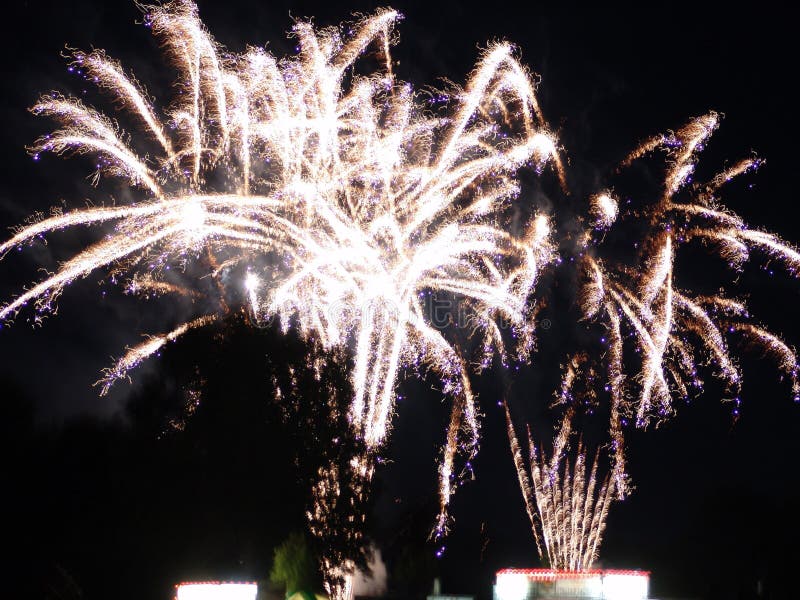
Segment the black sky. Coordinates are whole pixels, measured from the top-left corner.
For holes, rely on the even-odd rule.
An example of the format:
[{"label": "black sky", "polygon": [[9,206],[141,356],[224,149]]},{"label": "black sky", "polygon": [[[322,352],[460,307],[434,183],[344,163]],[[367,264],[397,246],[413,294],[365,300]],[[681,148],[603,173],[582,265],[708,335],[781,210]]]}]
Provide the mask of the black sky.
[{"label": "black sky", "polygon": [[[571,181],[579,194],[596,188],[615,163],[640,140],[713,109],[726,115],[700,163],[710,171],[755,150],[768,164],[725,198],[728,205],[748,221],[800,243],[796,203],[796,96],[792,96],[797,60],[795,22],[776,4],[754,3],[745,11],[681,2],[642,7],[511,4],[448,1],[392,4],[405,14],[395,55],[400,76],[421,88],[444,77],[462,83],[486,42],[505,38],[519,45],[523,59],[542,79],[538,94],[546,117],[557,131],[570,159]],[[137,540],[134,506],[116,501],[135,487],[143,494],[151,530],[183,534],[167,525],[175,507],[159,511],[159,490],[169,489],[173,500],[186,488],[168,477],[184,464],[176,457],[173,470],[151,468],[137,453],[107,460],[98,472],[115,472],[110,491],[88,470],[89,459],[66,460],[62,453],[68,436],[101,436],[105,442],[86,442],[86,448],[114,448],[115,427],[127,441],[158,437],[130,407],[153,389],[180,388],[184,362],[200,347],[209,375],[225,385],[213,343],[187,343],[170,350],[181,358],[150,361],[105,399],[91,386],[104,366],[144,332],[163,330],[180,316],[182,308],[159,302],[155,308],[123,296],[100,278],[89,278],[66,289],[57,315],[32,329],[23,311],[14,326],[0,329],[0,377],[6,398],[15,398],[6,427],[22,431],[4,454],[12,473],[7,489],[22,512],[5,516],[17,523],[19,558],[31,578],[57,564],[71,571],[87,591],[109,594],[108,583],[91,583],[92,539],[120,548],[159,542],[156,532]],[[628,501],[613,508],[602,556],[607,566],[652,568],[654,593],[686,597],[753,597],[759,578],[776,598],[798,556],[800,493],[796,460],[800,410],[768,361],[754,355],[742,359],[746,380],[741,417],[735,426],[715,384],[662,429],[631,435],[631,472],[638,490]],[[64,1],[19,2],[6,10],[0,105],[3,176],[0,180],[0,227],[16,225],[33,212],[61,203],[75,207],[87,199],[103,201],[110,192],[124,201],[125,189],[89,186],[85,162],[45,157],[35,164],[24,149],[51,125],[27,113],[39,93],[55,89],[82,95],[86,83],[67,72],[63,47],[103,48],[127,65],[157,98],[168,95],[170,78],[133,2]],[[448,591],[486,595],[492,572],[502,566],[535,566],[535,551],[510,461],[497,400],[510,383],[511,401],[530,419],[540,416],[554,382],[535,370],[551,370],[564,356],[559,336],[576,326],[558,322],[541,334],[540,354],[517,376],[486,375],[476,380],[485,416],[482,449],[476,464],[476,481],[464,487],[454,501],[455,529],[440,567]],[[375,528],[382,540],[403,529],[409,514],[427,515],[435,498],[435,458],[444,425],[440,403],[424,384],[410,379],[403,387],[389,463],[380,476]],[[199,1],[201,16],[213,35],[232,50],[267,42],[275,53],[292,50],[284,35],[292,16],[314,16],[319,25],[338,23],[355,11],[369,12],[381,3]],[[751,293],[753,313],[800,346],[800,326],[796,316],[800,286],[778,267],[774,277],[754,268],[743,273],[740,284]],[[78,234],[4,259],[0,265],[0,295],[8,300],[43,267],[50,267],[86,240]],[[259,450],[268,453],[277,443],[247,452],[205,450],[220,460],[245,461],[239,473],[258,482],[246,497],[271,498],[287,489]],[[49,505],[86,522],[84,545],[71,546],[69,534],[33,527],[34,537],[22,533]],[[147,563],[160,555],[143,548],[129,553],[137,568],[119,569],[118,576],[170,581],[170,562]],[[270,545],[241,551],[241,572],[258,578]],[[120,512],[99,512],[73,495],[86,484],[101,498],[106,493]],[[193,497],[191,503],[207,503],[221,531],[236,502]],[[106,418],[102,433],[85,434],[75,419]],[[98,515],[121,524],[113,538],[103,538]],[[56,549],[29,561],[31,546]],[[52,505],[30,503],[43,493],[56,496]],[[268,339],[254,352],[282,352]],[[259,376],[258,367],[238,370],[235,377]],[[182,577],[193,554],[185,552],[179,563]],[[124,448],[151,448],[146,441],[125,442]],[[281,538],[262,523],[264,540]],[[184,448],[192,469],[199,456]],[[248,525],[237,521],[229,529],[246,532]],[[258,505],[240,511],[256,519]],[[218,540],[192,540],[211,549]],[[190,526],[202,529],[205,517],[198,517]],[[279,428],[265,428],[264,435],[280,435]],[[36,417],[23,425],[28,408]],[[133,476],[144,484],[126,487]],[[204,567],[214,567],[206,553]]]}]

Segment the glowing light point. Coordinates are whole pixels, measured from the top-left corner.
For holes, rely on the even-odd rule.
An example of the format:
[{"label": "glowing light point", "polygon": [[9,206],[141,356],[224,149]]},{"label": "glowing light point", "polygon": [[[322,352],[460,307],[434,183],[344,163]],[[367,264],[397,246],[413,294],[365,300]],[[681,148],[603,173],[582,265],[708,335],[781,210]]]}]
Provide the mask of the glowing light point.
[{"label": "glowing light point", "polygon": [[590,201],[590,212],[594,222],[594,226],[598,229],[606,229],[613,225],[617,218],[618,214],[618,201],[609,194],[604,192],[593,196]]},{"label": "glowing light point", "polygon": [[247,293],[252,311],[256,317],[258,314],[259,303],[258,298],[258,289],[261,283],[259,278],[253,271],[248,271],[244,282],[244,286]]},{"label": "glowing light point", "polygon": [[250,293],[256,292],[260,285],[260,280],[258,276],[254,273],[249,270],[245,278],[245,289]]},{"label": "glowing light point", "polygon": [[533,148],[533,152],[538,161],[545,162],[556,154],[556,145],[554,139],[548,134],[539,132],[534,135],[531,141]]},{"label": "glowing light point", "polygon": [[539,245],[543,244],[550,236],[551,230],[550,222],[547,216],[543,215],[539,215],[535,218],[534,225],[534,242]]}]

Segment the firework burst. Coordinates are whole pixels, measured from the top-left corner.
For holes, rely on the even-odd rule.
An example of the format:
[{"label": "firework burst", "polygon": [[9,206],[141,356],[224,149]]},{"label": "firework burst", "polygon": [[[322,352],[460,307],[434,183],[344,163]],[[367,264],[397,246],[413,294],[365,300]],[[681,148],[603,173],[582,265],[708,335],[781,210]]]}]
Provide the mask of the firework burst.
[{"label": "firework burst", "polygon": [[[740,369],[731,353],[731,343],[740,342],[776,359],[777,365],[790,381],[795,400],[800,399],[796,352],[776,335],[752,322],[745,303],[724,293],[705,295],[682,289],[676,279],[675,262],[679,249],[697,240],[724,259],[733,271],[739,271],[754,249],[783,264],[796,277],[800,264],[798,250],[773,234],[749,227],[743,220],[722,206],[718,199],[720,187],[736,177],[757,168],[762,162],[755,158],[744,159],[703,183],[692,181],[698,155],[718,125],[719,115],[711,113],[695,119],[677,132],[648,139],[621,164],[621,170],[658,149],[669,157],[663,185],[655,200],[643,208],[621,215],[618,202],[610,191],[591,198],[590,214],[594,228],[602,234],[616,227],[624,227],[626,217],[645,227],[635,265],[623,265],[613,253],[605,256],[603,240],[588,242],[581,250],[579,264],[583,276],[579,299],[585,319],[602,324],[605,349],[601,356],[589,358],[583,350],[572,356],[565,367],[562,388],[554,404],[572,408],[581,404],[596,405],[598,392],[590,385],[573,394],[576,381],[595,378],[599,362],[604,365],[608,378],[605,388],[610,397],[610,431],[615,487],[620,498],[628,492],[625,462],[623,427],[629,422],[642,429],[672,416],[674,398],[688,398],[702,389],[701,369],[708,366],[723,383],[734,405],[733,414],[738,417],[742,380]],[[630,374],[630,365],[641,365],[638,374]]]},{"label": "firework burst", "polygon": [[[138,81],[102,51],[74,52],[72,67],[95,83],[136,126],[152,152],[141,155],[115,121],[77,99],[53,93],[42,97],[31,111],[58,121],[60,128],[37,141],[31,152],[94,156],[98,167],[94,177],[118,177],[141,194],[133,204],[58,212],[19,228],[0,248],[0,256],[63,229],[84,226],[103,227],[104,239],[84,249],[0,309],[0,319],[7,320],[31,304],[38,320],[71,282],[104,268],[134,293],[192,293],[193,285],[172,287],[163,274],[177,264],[187,276],[242,281],[234,291],[219,284],[223,314],[233,296],[259,321],[278,316],[286,328],[293,324],[329,349],[349,344],[355,350],[349,423],[365,444],[368,454],[354,459],[354,467],[369,479],[372,454],[385,442],[394,407],[396,381],[403,366],[426,367],[438,375],[454,403],[440,470],[442,512],[437,527],[438,534],[446,530],[445,508],[458,479],[455,458],[459,449],[472,456],[478,445],[478,415],[462,354],[428,318],[425,299],[432,293],[452,295],[469,311],[471,325],[484,336],[484,365],[495,351],[506,355],[506,339],[514,339],[517,355],[527,357],[534,333],[527,300],[541,268],[552,259],[548,219],[529,213],[516,236],[508,232],[512,201],[518,194],[517,169],[551,163],[561,173],[554,142],[540,116],[531,78],[507,44],[493,44],[484,53],[465,86],[436,94],[444,109],[434,114],[424,96],[394,76],[390,49],[398,13],[383,9],[348,28],[316,29],[302,20],[292,28],[299,48],[296,56],[277,58],[259,47],[237,54],[226,53],[203,27],[193,3],[183,0],[146,8],[146,19],[177,75],[175,99],[160,112]],[[219,318],[214,312],[198,316],[131,349],[105,373],[102,391],[171,340]],[[356,75],[355,66],[374,48],[381,64],[369,75]],[[514,337],[504,334],[499,321],[511,325]]]}]

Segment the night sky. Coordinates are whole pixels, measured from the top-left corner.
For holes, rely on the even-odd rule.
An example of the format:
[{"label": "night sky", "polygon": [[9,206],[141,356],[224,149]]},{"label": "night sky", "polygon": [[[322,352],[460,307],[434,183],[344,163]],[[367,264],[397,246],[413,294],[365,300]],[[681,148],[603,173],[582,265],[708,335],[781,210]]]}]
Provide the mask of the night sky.
[{"label": "night sky", "polygon": [[[66,288],[56,315],[31,328],[28,311],[0,330],[0,387],[6,410],[3,426],[4,490],[13,508],[3,513],[17,598],[168,598],[170,584],[192,577],[265,579],[273,546],[301,525],[308,460],[297,467],[296,453],[312,456],[296,426],[284,423],[269,396],[265,366],[285,363],[298,348],[273,330],[246,332],[239,322],[186,338],[140,367],[103,399],[92,386],[103,367],[146,332],[164,331],[185,316],[186,305],[168,302],[145,303],[124,295],[99,274]],[[754,151],[768,163],[722,195],[727,205],[750,223],[800,243],[796,191],[796,98],[790,94],[796,57],[794,23],[778,6],[757,2],[741,13],[674,2],[644,9],[528,4],[523,10],[502,3],[448,2],[393,2],[403,14],[395,55],[399,77],[421,87],[447,79],[462,83],[488,40],[507,39],[519,45],[523,61],[541,76],[539,100],[567,153],[571,198],[538,195],[536,202],[552,211],[574,214],[576,200],[600,188],[618,161],[645,137],[682,126],[690,118],[714,109],[726,116],[699,163],[707,174]],[[705,392],[658,430],[629,431],[629,467],[636,489],[629,499],[613,506],[600,559],[605,567],[650,569],[653,597],[755,598],[760,580],[763,597],[787,598],[798,559],[800,492],[796,453],[800,430],[800,408],[768,358],[742,353],[745,380],[741,417],[735,422],[709,372]],[[103,48],[133,71],[157,99],[169,97],[170,74],[132,1],[40,1],[6,8],[0,108],[3,135],[0,222],[4,230],[51,206],[130,199],[129,191],[115,184],[90,186],[88,161],[47,156],[35,163],[24,149],[53,125],[27,112],[40,93],[55,89],[81,96],[88,85],[65,69],[64,47]],[[580,337],[580,325],[570,320],[568,280],[545,279],[560,286],[545,314],[552,326],[542,331],[532,364],[512,372],[491,371],[473,379],[484,415],[482,448],[475,465],[476,480],[465,485],[453,499],[454,530],[443,558],[434,564],[447,592],[489,597],[493,572],[507,566],[539,566],[510,457],[499,399],[506,396],[520,422],[531,420],[540,431],[549,428],[547,408],[569,340]],[[401,384],[394,434],[375,484],[372,534],[390,564],[408,546],[433,555],[434,547],[425,541],[436,506],[436,460],[446,422],[446,407],[432,389],[435,379],[417,380],[411,373]],[[334,24],[382,3],[198,1],[203,20],[217,40],[235,52],[266,41],[275,55],[293,52],[284,35],[293,17],[314,16],[318,25]],[[756,261],[739,276],[735,290],[749,294],[752,314],[791,343],[800,346],[800,285],[778,265],[759,270]],[[94,238],[78,231],[0,261],[0,299],[7,301],[38,274]],[[207,382],[208,404],[182,432],[169,429],[185,391],[199,380]],[[687,282],[707,281],[706,264],[689,259],[682,264]]]}]

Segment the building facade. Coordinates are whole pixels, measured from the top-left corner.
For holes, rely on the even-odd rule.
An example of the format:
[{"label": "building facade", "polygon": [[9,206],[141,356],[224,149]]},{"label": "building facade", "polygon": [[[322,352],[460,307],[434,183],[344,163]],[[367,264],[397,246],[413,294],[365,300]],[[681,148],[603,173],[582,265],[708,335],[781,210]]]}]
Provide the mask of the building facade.
[{"label": "building facade", "polygon": [[495,600],[647,600],[649,591],[649,572],[636,570],[596,570],[577,572],[542,569],[505,569],[497,572],[493,596]]}]

